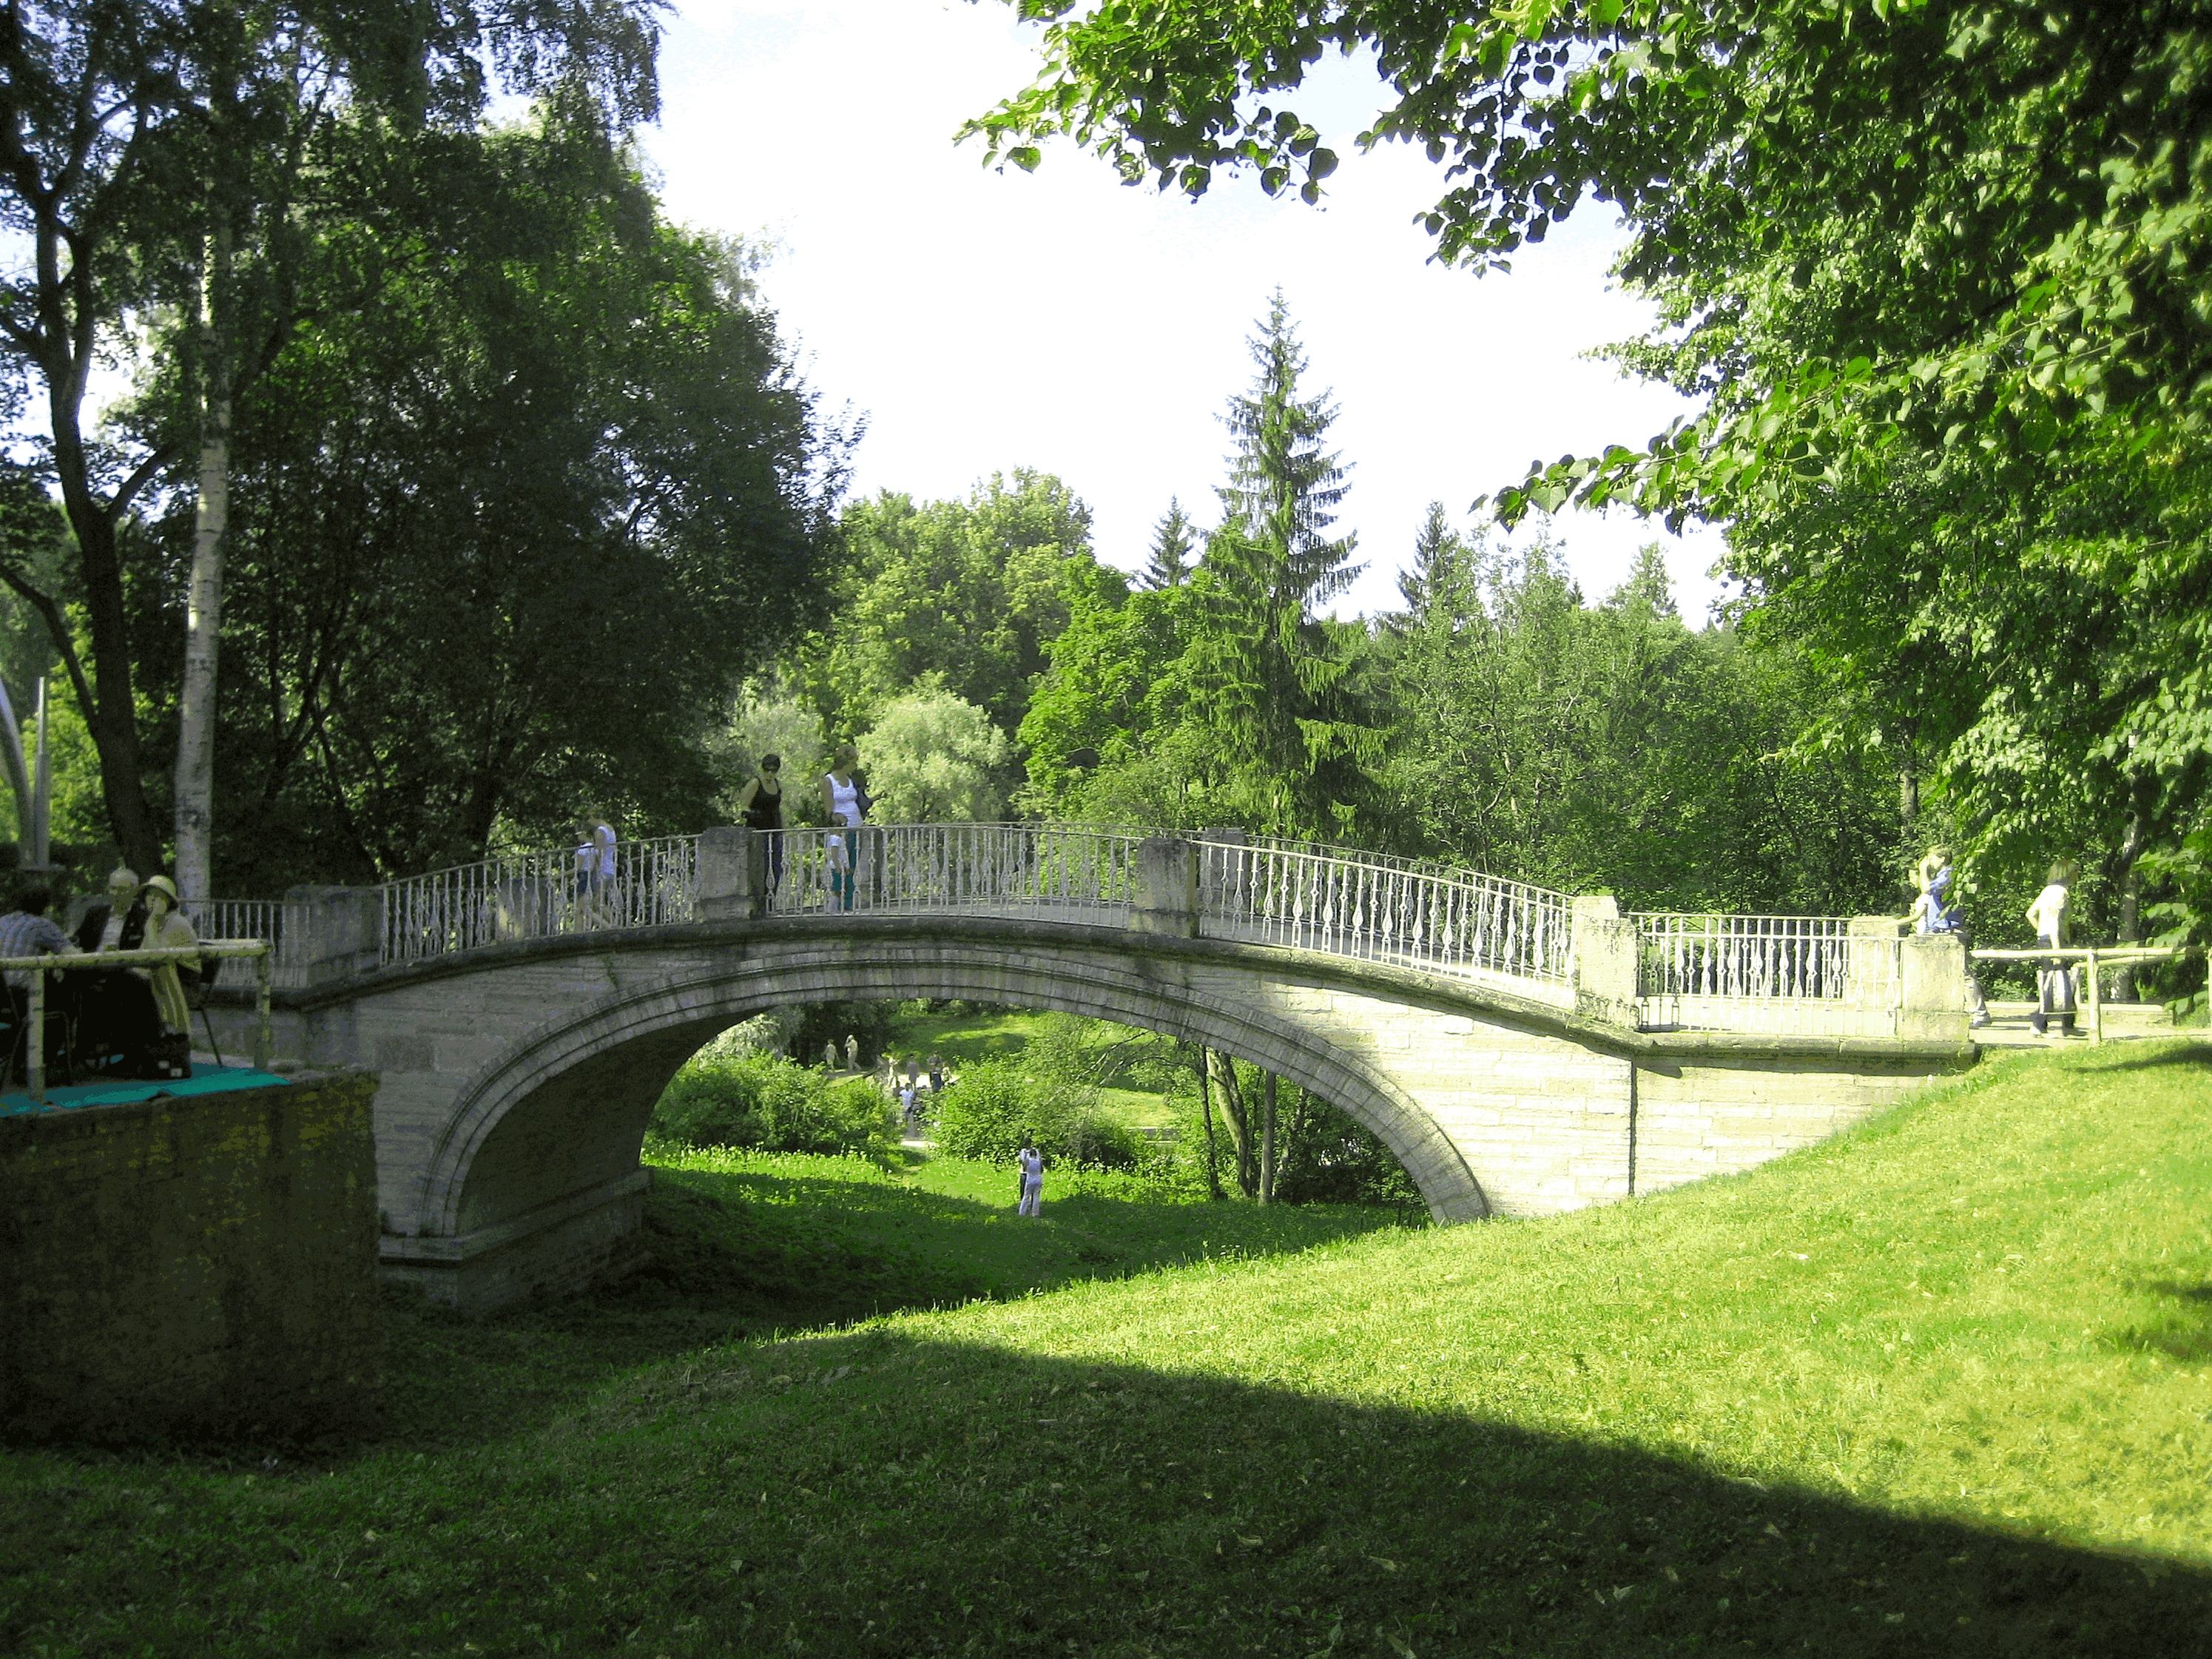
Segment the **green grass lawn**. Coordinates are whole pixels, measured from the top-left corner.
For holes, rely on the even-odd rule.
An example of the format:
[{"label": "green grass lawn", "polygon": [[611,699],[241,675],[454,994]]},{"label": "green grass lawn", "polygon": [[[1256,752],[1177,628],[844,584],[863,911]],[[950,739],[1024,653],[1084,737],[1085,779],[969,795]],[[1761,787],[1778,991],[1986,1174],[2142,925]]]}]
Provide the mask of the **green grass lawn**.
[{"label": "green grass lawn", "polygon": [[[939,1054],[954,1070],[988,1059],[1017,1059],[1052,1017],[1023,1010],[993,1013],[945,1013],[902,1015],[892,1048],[899,1055]],[[1158,1091],[1107,1086],[1097,1091],[1101,1105],[1131,1127],[1165,1126],[1179,1121]],[[1133,1028],[1124,1028],[1129,1038],[1141,1042],[1163,1042]]]},{"label": "green grass lawn", "polygon": [[896,1024],[897,1035],[890,1045],[902,1057],[910,1053],[925,1059],[937,1053],[955,1069],[985,1060],[1015,1058],[1024,1050],[1049,1016],[1026,1011],[1008,1010],[994,1013],[981,1012],[902,1014]]},{"label": "green grass lawn", "polygon": [[[1839,1140],[1741,1176],[1543,1222],[1337,1237],[1237,1206],[1160,1206],[1137,1188],[1065,1192],[1040,1227],[988,1220],[1001,1172],[890,1173],[806,1160],[692,1160],[662,1180],[653,1212],[664,1267],[631,1288],[477,1324],[393,1304],[387,1440],[320,1455],[0,1453],[0,1650],[28,1654],[1418,1654],[2203,1655],[2212,1638],[2212,1045],[2173,1041],[1999,1058]],[[963,1297],[981,1287],[1005,1296],[770,1340],[761,1327]]]},{"label": "green grass lawn", "polygon": [[1283,1255],[1426,1217],[1367,1206],[1257,1206],[1179,1202],[1127,1174],[1054,1170],[1046,1176],[1044,1217],[1030,1221],[1015,1213],[1015,1171],[960,1159],[906,1159],[891,1170],[863,1160],[687,1149],[655,1143],[656,1189],[648,1218],[656,1263],[639,1282],[611,1288],[595,1299],[635,1308],[647,1300],[701,1317],[717,1309],[755,1329],[842,1323],[902,1309],[1013,1297],[1091,1279],[1115,1279],[1189,1263]]}]

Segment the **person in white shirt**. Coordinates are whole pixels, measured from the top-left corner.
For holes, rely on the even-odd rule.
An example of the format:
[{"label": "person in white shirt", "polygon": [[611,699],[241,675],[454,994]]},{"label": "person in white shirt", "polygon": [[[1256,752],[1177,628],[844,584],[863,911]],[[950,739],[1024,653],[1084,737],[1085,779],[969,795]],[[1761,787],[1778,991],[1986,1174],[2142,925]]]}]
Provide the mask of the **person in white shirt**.
[{"label": "person in white shirt", "polygon": [[577,866],[580,912],[604,913],[614,900],[617,834],[602,816],[589,815],[580,824],[580,842],[574,854]]},{"label": "person in white shirt", "polygon": [[[2071,860],[2059,860],[2050,866],[2045,886],[2027,908],[2026,917],[2037,932],[2039,945],[2055,950],[2066,946],[2070,885],[2078,871]],[[2039,1006],[2030,1022],[2037,1036],[2047,1036],[2051,1014],[2060,1013],[2062,1034],[2075,1035],[2075,1006],[2071,964],[2061,958],[2051,957],[2039,964]]]},{"label": "person in white shirt", "polygon": [[1025,1134],[1018,1154],[1020,1188],[1018,1214],[1026,1217],[1042,1217],[1042,1184],[1044,1160],[1029,1135]]},{"label": "person in white shirt", "polygon": [[865,818],[865,805],[860,787],[854,775],[859,758],[856,748],[849,743],[838,746],[831,769],[822,778],[823,806],[833,833],[828,837],[830,874],[829,908],[833,911],[854,908],[855,882],[862,849],[858,831]]}]

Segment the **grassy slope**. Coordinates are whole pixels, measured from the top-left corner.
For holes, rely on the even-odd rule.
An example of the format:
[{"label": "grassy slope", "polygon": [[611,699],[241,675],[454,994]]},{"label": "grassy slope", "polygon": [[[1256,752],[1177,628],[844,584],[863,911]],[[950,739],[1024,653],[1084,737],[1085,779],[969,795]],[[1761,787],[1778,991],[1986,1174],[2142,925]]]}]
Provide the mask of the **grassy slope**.
[{"label": "grassy slope", "polygon": [[1544,1223],[1376,1235],[1286,1258],[1209,1263],[777,1343],[703,1342],[635,1307],[588,1303],[479,1327],[415,1313],[395,1321],[393,1443],[265,1474],[215,1461],[17,1452],[0,1462],[0,1645],[32,1652],[957,1652],[2195,1654],[2212,1650],[2212,1048],[2178,1042],[1996,1060],[1848,1139],[1741,1177]]},{"label": "grassy slope", "polygon": [[[1117,1173],[1054,1170],[1047,1173],[1042,1224],[1017,1216],[1015,1171],[963,1160],[939,1159],[892,1171],[854,1160],[654,1148],[663,1198],[682,1212],[657,1218],[663,1233],[655,1252],[669,1267],[684,1263],[675,1286],[690,1302],[756,1296],[762,1320],[788,1327],[982,1297],[1006,1298],[1089,1279],[1112,1279],[1218,1257],[1275,1255],[1361,1235],[1400,1219],[1392,1211],[1364,1206],[1256,1208],[1166,1201],[1144,1182]],[[822,1261],[840,1261],[838,1304],[824,1307]]]}]

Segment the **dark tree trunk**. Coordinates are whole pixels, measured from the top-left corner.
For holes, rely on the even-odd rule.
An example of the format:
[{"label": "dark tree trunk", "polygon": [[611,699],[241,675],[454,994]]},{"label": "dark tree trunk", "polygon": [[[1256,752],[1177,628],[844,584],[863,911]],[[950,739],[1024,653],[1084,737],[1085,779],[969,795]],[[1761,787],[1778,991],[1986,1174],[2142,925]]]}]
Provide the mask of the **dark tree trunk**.
[{"label": "dark tree trunk", "polygon": [[1219,1177],[1218,1152],[1213,1120],[1211,1076],[1211,1051],[1202,1047],[1198,1051],[1196,1070],[1200,1093],[1206,1176],[1210,1196],[1218,1201],[1225,1198]]},{"label": "dark tree trunk", "polygon": [[50,400],[57,472],[63,488],[64,505],[79,550],[93,672],[90,685],[77,684],[78,700],[100,758],[104,804],[123,856],[132,868],[148,875],[162,868],[162,835],[144,795],[142,752],[137,727],[134,676],[113,510],[94,499],[87,473],[87,461],[74,405],[58,394]]}]

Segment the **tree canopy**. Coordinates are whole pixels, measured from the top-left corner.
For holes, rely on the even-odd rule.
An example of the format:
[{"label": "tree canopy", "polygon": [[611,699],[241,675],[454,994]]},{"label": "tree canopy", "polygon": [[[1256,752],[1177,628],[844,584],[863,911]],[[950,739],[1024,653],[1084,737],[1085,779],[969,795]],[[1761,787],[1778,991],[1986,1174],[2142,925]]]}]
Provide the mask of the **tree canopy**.
[{"label": "tree canopy", "polygon": [[2124,885],[2146,846],[2169,848],[2203,817],[2212,733],[2212,564],[2201,454],[2212,401],[2212,10],[2149,0],[1541,0],[1475,13],[1413,1],[1137,0],[1087,9],[1027,0],[1025,14],[1052,19],[1040,82],[970,125],[1001,161],[1033,167],[1042,140],[1067,136],[1103,153],[1127,179],[1198,193],[1231,172],[1318,201],[1336,160],[1289,106],[1325,52],[1372,51],[1389,100],[1359,143],[1416,143],[1446,173],[1425,223],[1441,259],[1495,267],[1591,200],[1611,204],[1628,226],[1620,275],[1660,306],[1659,327],[1618,355],[1703,404],[1666,432],[1533,467],[1495,497],[1501,514],[1611,502],[1729,526],[1731,568],[1747,582],[1751,627],[1785,637],[1834,688],[1819,736],[1883,750],[1902,771],[1923,765],[1985,857],[2016,862],[2091,843]]},{"label": "tree canopy", "polygon": [[[224,890],[267,891],[311,876],[370,879],[477,856],[496,838],[555,836],[585,806],[623,812],[631,828],[696,827],[712,816],[711,713],[823,613],[846,440],[817,414],[751,289],[746,250],[670,226],[640,176],[589,113],[549,104],[529,121],[480,133],[390,135],[361,194],[383,210],[325,226],[301,270],[303,318],[240,407],[221,793],[218,876]],[[134,589],[149,688],[165,692],[192,531],[192,501],[180,490],[154,528],[157,579]],[[137,406],[150,438],[191,412],[155,380]],[[380,271],[364,304],[358,272]]]},{"label": "tree canopy", "polygon": [[[49,435],[38,462],[63,501],[77,547],[76,595],[87,623],[84,649],[68,627],[56,626],[52,639],[100,755],[103,792],[113,832],[134,862],[156,868],[162,840],[146,795],[132,638],[125,616],[129,521],[147,488],[210,429],[167,433],[157,447],[117,446],[85,424],[82,404],[94,364],[126,349],[135,329],[169,348],[169,367],[197,382],[204,413],[227,428],[228,398],[273,359],[297,313],[291,258],[308,223],[337,200],[346,169],[331,165],[344,137],[382,125],[466,133],[494,91],[558,91],[618,124],[651,115],[656,105],[651,4],[629,0],[575,8],[451,0],[416,7],[238,6],[211,0],[50,0],[10,6],[0,25],[0,227],[21,239],[27,254],[0,283],[0,369],[11,402],[37,393]],[[0,558],[0,576],[52,621],[59,602],[21,562]],[[200,658],[212,683],[212,635],[204,634]]]},{"label": "tree canopy", "polygon": [[1124,586],[1121,577],[1098,564],[1091,547],[1091,512],[1058,477],[1019,468],[981,481],[966,500],[918,503],[906,494],[887,491],[848,507],[842,520],[847,551],[835,587],[832,614],[801,653],[802,681],[829,733],[842,738],[867,728],[884,707],[933,674],[944,690],[984,709],[1002,732],[1018,728],[1050,641],[1065,627],[1075,598],[1100,586]]}]

